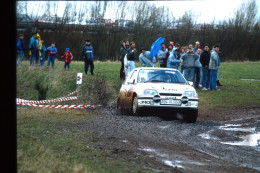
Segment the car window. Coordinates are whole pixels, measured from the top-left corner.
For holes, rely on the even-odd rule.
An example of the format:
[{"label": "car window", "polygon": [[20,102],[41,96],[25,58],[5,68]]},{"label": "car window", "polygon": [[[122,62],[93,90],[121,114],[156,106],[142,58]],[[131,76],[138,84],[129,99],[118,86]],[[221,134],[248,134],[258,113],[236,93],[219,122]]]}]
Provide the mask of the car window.
[{"label": "car window", "polygon": [[185,79],[183,77],[178,71],[167,70],[153,69],[144,69],[139,71],[139,74],[137,78],[137,82],[139,83],[154,82],[171,83],[183,83],[183,84],[187,83]]},{"label": "car window", "polygon": [[128,84],[129,82],[133,82],[134,79],[136,79],[138,72],[137,74],[137,70],[134,70],[133,73],[131,73],[129,78],[127,79],[125,84]]}]

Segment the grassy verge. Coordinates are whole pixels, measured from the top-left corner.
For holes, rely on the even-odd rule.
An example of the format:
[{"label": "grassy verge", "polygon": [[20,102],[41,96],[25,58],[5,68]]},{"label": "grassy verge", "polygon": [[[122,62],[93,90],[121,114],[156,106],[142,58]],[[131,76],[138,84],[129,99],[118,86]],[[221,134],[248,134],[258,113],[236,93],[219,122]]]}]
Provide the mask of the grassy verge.
[{"label": "grassy verge", "polygon": [[[77,128],[75,125],[89,123],[97,116],[97,112],[86,110],[51,110],[25,107],[18,106],[17,115],[17,144],[18,172],[144,172],[148,171],[142,165],[142,161],[137,162],[118,157],[108,152],[101,151],[90,145],[91,140],[95,140],[95,135],[87,130],[83,131]],[[222,63],[219,71],[221,83],[225,86],[220,87],[221,91],[217,92],[204,91],[198,90],[200,102],[200,110],[213,110],[219,108],[226,108],[255,105],[260,107],[260,81],[246,81],[240,79],[260,79],[260,62],[230,62],[226,63]],[[78,72],[83,72],[84,64],[81,62],[72,62],[70,71],[64,71],[62,62],[57,61],[54,70],[45,68],[29,68],[29,62],[23,62],[22,67],[17,69],[17,97],[32,100],[37,100],[41,97],[46,97],[47,100],[64,96],[77,89],[76,80],[76,76]],[[82,99],[78,101],[68,102],[82,104],[95,102],[96,103],[101,100],[106,100],[109,96],[112,100],[117,96],[121,83],[119,76],[120,62],[95,62],[95,77],[83,75],[83,80],[82,91],[86,92],[82,97],[87,99]],[[91,96],[91,90],[96,90]],[[40,91],[45,92],[46,95],[40,93]],[[140,63],[136,63],[138,67]]]}]

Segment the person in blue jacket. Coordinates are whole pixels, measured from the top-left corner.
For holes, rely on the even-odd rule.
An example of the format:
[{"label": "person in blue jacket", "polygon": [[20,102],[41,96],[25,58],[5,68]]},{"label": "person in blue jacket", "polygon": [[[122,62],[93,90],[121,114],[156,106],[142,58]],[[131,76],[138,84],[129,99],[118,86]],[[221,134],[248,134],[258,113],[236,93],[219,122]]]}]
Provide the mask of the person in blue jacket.
[{"label": "person in blue jacket", "polygon": [[50,45],[47,49],[48,53],[48,58],[47,67],[49,67],[50,63],[52,63],[52,67],[54,70],[55,59],[57,52],[57,48],[55,46],[55,42],[52,42],[51,47]]},{"label": "person in blue jacket", "polygon": [[83,58],[85,62],[84,71],[85,69],[85,73],[87,76],[88,69],[90,65],[90,69],[91,75],[94,75],[94,50],[91,44],[91,41],[89,40],[85,40],[85,45],[84,45],[82,50]]},{"label": "person in blue jacket", "polygon": [[41,51],[41,55],[39,59],[39,67],[44,67],[45,65],[45,53],[47,50],[46,46],[43,44],[44,42],[43,38],[41,41],[42,45],[42,47],[40,51]]},{"label": "person in blue jacket", "polygon": [[25,49],[24,36],[25,35],[21,34],[20,33],[19,38],[17,42],[17,56],[18,54],[17,66],[20,67],[21,65],[21,63],[24,59],[24,53]]},{"label": "person in blue jacket", "polygon": [[167,64],[167,68],[171,68],[179,70],[178,69],[181,61],[178,59],[177,54],[177,48],[173,48],[173,53],[169,55],[171,56],[168,57]]},{"label": "person in blue jacket", "polygon": [[139,61],[143,68],[144,67],[154,67],[156,66],[154,62],[153,63],[153,58],[150,57],[150,51],[146,51],[144,47],[143,49],[142,47],[141,52],[139,56]]},{"label": "person in blue jacket", "polygon": [[30,62],[30,66],[34,66],[34,63],[36,59],[37,55],[37,51],[40,51],[37,49],[39,49],[37,41],[37,35],[35,32],[34,34],[30,39],[29,48],[31,53]]}]

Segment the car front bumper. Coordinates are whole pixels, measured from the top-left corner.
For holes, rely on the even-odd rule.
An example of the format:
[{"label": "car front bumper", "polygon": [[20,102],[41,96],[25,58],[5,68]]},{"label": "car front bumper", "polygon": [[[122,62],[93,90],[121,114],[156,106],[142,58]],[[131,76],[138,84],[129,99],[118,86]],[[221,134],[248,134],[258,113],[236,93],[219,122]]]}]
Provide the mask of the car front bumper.
[{"label": "car front bumper", "polygon": [[178,99],[169,101],[165,99],[158,100],[154,101],[153,98],[138,98],[138,107],[141,108],[150,108],[148,107],[155,108],[170,108],[191,109],[198,109],[198,99],[189,99],[185,102],[182,102],[181,99]]}]

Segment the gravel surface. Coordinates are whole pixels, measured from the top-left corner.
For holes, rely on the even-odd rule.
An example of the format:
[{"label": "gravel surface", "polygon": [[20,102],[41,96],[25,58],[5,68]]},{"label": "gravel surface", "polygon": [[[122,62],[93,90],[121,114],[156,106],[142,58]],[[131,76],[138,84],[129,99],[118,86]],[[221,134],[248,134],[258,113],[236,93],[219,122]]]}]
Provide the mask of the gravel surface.
[{"label": "gravel surface", "polygon": [[[166,120],[159,116],[144,116],[140,117],[121,115],[115,115],[113,109],[109,110],[103,110],[102,115],[96,116],[94,120],[87,124],[76,124],[81,131],[89,131],[95,133],[95,139],[89,143],[99,150],[110,153],[119,157],[138,163],[144,164],[144,167],[149,168],[152,172],[156,172],[160,171],[165,172],[260,172],[260,107],[252,107],[250,108],[240,108],[225,110],[219,110],[214,113],[200,112],[197,122],[189,124],[179,120]],[[248,138],[248,141],[243,140]]]}]

